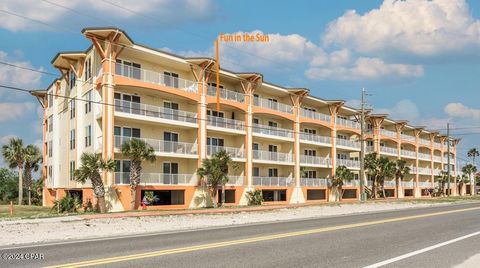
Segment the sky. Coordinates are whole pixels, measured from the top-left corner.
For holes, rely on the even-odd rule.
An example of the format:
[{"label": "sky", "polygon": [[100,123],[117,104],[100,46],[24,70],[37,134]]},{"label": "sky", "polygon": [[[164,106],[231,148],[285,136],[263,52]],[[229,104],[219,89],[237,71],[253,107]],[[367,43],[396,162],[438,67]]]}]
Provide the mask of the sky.
[{"label": "sky", "polygon": [[[262,1],[166,0],[145,0],[139,1],[112,0],[1,0],[0,8],[0,61],[38,70],[33,72],[7,66],[0,64],[0,84],[31,89],[45,89],[56,77],[39,72],[60,73],[49,64],[58,51],[85,50],[91,43],[79,32],[86,27],[114,26],[125,30],[135,42],[186,56],[213,56],[213,42],[220,33],[261,33],[270,35],[269,43],[238,43],[220,44],[222,67],[235,71],[262,72],[266,81],[289,87],[306,87],[315,96],[326,99],[344,99],[349,106],[358,107],[362,87],[368,91],[368,105],[376,112],[389,114],[392,119],[408,120],[411,124],[445,132],[446,124],[451,123],[453,135],[462,139],[458,147],[458,159],[465,159],[468,148],[479,147],[480,123],[480,1],[452,0],[371,0],[314,1],[302,0],[291,1],[269,0]],[[26,142],[41,145],[41,109],[36,99],[27,94],[0,88],[0,145],[16,135]]]}]

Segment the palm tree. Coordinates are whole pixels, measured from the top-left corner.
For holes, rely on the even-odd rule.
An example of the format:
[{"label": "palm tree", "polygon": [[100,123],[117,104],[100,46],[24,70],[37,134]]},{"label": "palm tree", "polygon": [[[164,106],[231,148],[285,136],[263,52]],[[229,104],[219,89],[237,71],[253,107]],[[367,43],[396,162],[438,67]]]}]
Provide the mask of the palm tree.
[{"label": "palm tree", "polygon": [[3,145],[2,150],[2,154],[5,161],[11,169],[18,168],[18,174],[19,178],[18,189],[19,194],[18,197],[18,204],[22,206],[23,200],[23,169],[25,160],[24,157],[25,153],[25,149],[23,146],[23,140],[19,138],[11,138],[8,144]]},{"label": "palm tree", "polygon": [[[472,179],[472,174],[475,174],[477,171],[477,169],[475,165],[471,164],[468,164],[463,167],[462,166],[462,171],[464,174],[468,174],[468,178],[471,185],[472,185],[471,177]],[[474,192],[474,189],[471,189],[471,191],[473,190]],[[475,181],[475,180],[476,179],[472,180]],[[474,182],[473,184],[474,186]],[[476,187],[472,187],[474,188]],[[471,194],[473,194],[472,192]]]},{"label": "palm tree", "polygon": [[377,153],[373,152],[366,155],[364,161],[364,168],[368,177],[372,179],[372,196],[370,196],[374,199],[376,199],[377,195],[377,181],[380,174],[380,169],[379,167]]},{"label": "palm tree", "polygon": [[343,186],[344,182],[349,182],[353,180],[354,179],[354,175],[347,167],[342,165],[337,167],[335,173],[335,175],[331,182],[331,187],[335,194],[335,201],[341,201],[344,193],[343,190]]},{"label": "palm tree", "polygon": [[400,188],[399,186],[402,182],[405,176],[409,175],[410,173],[410,167],[406,166],[406,161],[402,159],[397,159],[395,163],[396,163],[395,172],[396,184],[397,198],[399,197],[400,193]]},{"label": "palm tree", "polygon": [[101,213],[106,213],[105,195],[105,191],[104,184],[102,178],[100,174],[101,171],[115,171],[115,162],[110,159],[106,161],[102,159],[100,155],[95,154],[91,153],[83,153],[81,157],[81,165],[79,169],[75,170],[74,174],[75,180],[84,184],[87,180],[91,181],[94,193],[97,200],[97,204]]},{"label": "palm tree", "polygon": [[150,162],[154,162],[156,158],[155,156],[154,149],[148,144],[144,141],[139,139],[135,139],[128,140],[123,143],[121,147],[121,151],[124,155],[130,159],[130,176],[131,198],[131,205],[130,209],[133,210],[135,209],[136,194],[138,184],[139,186],[142,169],[142,161],[145,160]]},{"label": "palm tree", "polygon": [[480,152],[475,148],[472,148],[468,150],[467,155],[468,157],[472,158],[472,162],[474,166],[475,164],[475,158],[479,156],[480,156]]},{"label": "palm tree", "polygon": [[220,185],[222,189],[222,198],[221,202],[223,206],[225,202],[225,185],[229,180],[227,175],[229,170],[229,166],[235,169],[236,165],[232,160],[230,156],[226,151],[222,150],[217,152],[210,158],[204,159],[202,162],[202,167],[197,169],[197,173],[202,179],[207,177],[206,183],[210,191],[210,195],[212,199],[215,208],[218,204],[217,199],[217,190]]},{"label": "palm tree", "polygon": [[380,170],[378,178],[378,183],[380,184],[382,192],[383,198],[386,198],[385,188],[384,187],[384,183],[387,178],[393,178],[395,175],[396,170],[396,166],[395,162],[391,161],[386,157],[381,156],[378,160],[378,164]]},{"label": "palm tree", "polygon": [[[441,171],[439,176],[436,176],[435,179],[436,182],[439,182],[440,185],[439,188],[440,193],[443,197],[445,194],[445,184],[449,181],[449,177],[448,172],[444,171]],[[451,178],[451,175],[450,176]]]},{"label": "palm tree", "polygon": [[27,189],[28,193],[28,205],[31,205],[32,183],[33,183],[32,175],[32,171],[37,172],[40,167],[40,163],[42,162],[42,155],[38,147],[34,145],[28,145],[25,149],[24,156],[25,160],[24,165],[24,187]]}]

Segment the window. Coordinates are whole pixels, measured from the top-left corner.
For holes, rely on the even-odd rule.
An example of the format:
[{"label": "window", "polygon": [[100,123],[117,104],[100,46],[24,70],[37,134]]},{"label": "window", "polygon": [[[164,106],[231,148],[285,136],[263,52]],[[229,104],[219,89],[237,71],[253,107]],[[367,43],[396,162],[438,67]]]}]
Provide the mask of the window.
[{"label": "window", "polygon": [[276,168],[269,168],[268,171],[268,177],[278,177],[278,169]]},{"label": "window", "polygon": [[53,150],[52,141],[49,141],[48,144],[48,156],[51,157],[53,156]]},{"label": "window", "polygon": [[163,165],[163,183],[168,185],[169,184],[178,184],[178,163],[164,162]]},{"label": "window", "polygon": [[85,129],[85,147],[87,147],[91,146],[91,133],[92,135],[91,130],[91,125],[88,125]]},{"label": "window", "polygon": [[224,112],[217,111],[207,110],[207,115],[217,117],[224,118]]},{"label": "window", "polygon": [[128,77],[136,79],[141,79],[141,65],[136,63],[134,63],[120,59],[116,59],[116,74],[119,75]]},{"label": "window", "polygon": [[48,121],[48,132],[52,132],[53,130],[53,115],[52,115],[47,119]]},{"label": "window", "polygon": [[91,66],[92,68],[91,61],[91,57],[89,57],[85,62],[84,73],[85,71],[84,77],[85,75],[85,80],[87,80],[91,78],[92,76],[92,71]]},{"label": "window", "polygon": [[304,110],[312,112],[316,112],[316,109],[308,107],[302,107]]},{"label": "window", "polygon": [[167,152],[174,152],[177,150],[179,138],[179,134],[178,133],[168,132],[164,132],[164,150]]},{"label": "window", "polygon": [[[174,142],[178,142],[179,140],[179,135],[178,133],[168,132],[164,132],[164,140],[167,141]],[[207,140],[207,145],[208,143],[208,138]]]},{"label": "window", "polygon": [[305,155],[310,156],[316,156],[316,150],[306,149],[305,148],[304,153]]},{"label": "window", "polygon": [[367,146],[373,146],[373,142],[374,141],[370,140],[365,141],[367,142]]},{"label": "window", "polygon": [[277,122],[269,121],[268,124],[269,127],[278,127],[278,126]]},{"label": "window", "polygon": [[252,176],[256,177],[260,176],[260,172],[259,167],[253,167],[252,172]]},{"label": "window", "polygon": [[347,160],[348,158],[347,154],[342,153],[338,153],[340,154],[337,154],[337,159]]},{"label": "window", "polygon": [[175,73],[171,72],[164,72],[164,82],[166,86],[177,88],[179,87],[179,75]]},{"label": "window", "polygon": [[71,150],[75,149],[75,129],[74,129],[70,131],[70,148]]},{"label": "window", "polygon": [[317,174],[315,170],[305,170],[302,175],[303,178],[317,178]]},{"label": "window", "polygon": [[85,102],[85,112],[86,114],[90,112],[91,112],[92,104],[92,91],[87,92],[84,96]]},{"label": "window", "polygon": [[345,135],[339,134],[338,133],[337,138],[346,140],[349,138]]},{"label": "window", "polygon": [[269,152],[277,152],[277,146],[275,145],[269,145]]},{"label": "window", "polygon": [[276,109],[274,110],[278,109],[278,102],[277,100],[272,98],[268,98],[268,102],[269,108]]},{"label": "window", "polygon": [[257,118],[253,118],[253,124],[259,124],[260,120]]},{"label": "window", "polygon": [[69,73],[69,85],[70,89],[73,89],[75,87],[76,83],[76,76],[74,71],[72,69]]},{"label": "window", "polygon": [[135,128],[125,127],[115,126],[114,129],[114,135],[117,136],[130,137],[137,138],[141,138],[141,129]]},{"label": "window", "polygon": [[70,168],[69,172],[70,180],[74,180],[75,165],[75,161],[70,161]]},{"label": "window", "polygon": [[73,100],[70,100],[69,104],[70,108],[70,119],[71,119],[75,118],[75,113],[76,115],[75,108],[75,99],[71,99]]},{"label": "window", "polygon": [[312,134],[316,134],[316,130],[314,129],[305,128],[304,131],[306,133]]},{"label": "window", "polygon": [[52,165],[48,166],[48,177],[50,181],[52,180],[53,170],[52,166],[50,166]]},{"label": "window", "polygon": [[258,143],[253,143],[252,146],[252,150],[259,150],[260,148]]},{"label": "window", "polygon": [[130,170],[130,161],[128,160],[115,160],[115,184],[129,184],[130,182],[129,176]]},{"label": "window", "polygon": [[48,93],[48,106],[49,108],[53,106],[53,93],[54,92],[50,91]]},{"label": "window", "polygon": [[207,145],[215,146],[219,146],[223,147],[224,145],[224,139],[219,138],[215,138],[207,137]]}]

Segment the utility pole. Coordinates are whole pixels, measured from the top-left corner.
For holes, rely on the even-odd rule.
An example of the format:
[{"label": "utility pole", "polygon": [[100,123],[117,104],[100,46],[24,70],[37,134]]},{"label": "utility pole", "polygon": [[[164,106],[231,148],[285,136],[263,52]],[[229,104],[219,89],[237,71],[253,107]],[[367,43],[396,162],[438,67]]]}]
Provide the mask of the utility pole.
[{"label": "utility pole", "polygon": [[450,184],[451,179],[450,172],[450,125],[451,124],[447,123],[447,153],[448,151],[447,160],[447,167],[448,185],[447,187],[448,191],[448,195],[449,197],[451,193]]},{"label": "utility pole", "polygon": [[361,147],[360,158],[360,198],[361,202],[366,200],[365,194],[364,183],[364,168],[365,146],[364,136],[365,114],[365,90],[366,89],[362,88],[361,101],[361,112],[360,125],[361,129],[360,138]]}]

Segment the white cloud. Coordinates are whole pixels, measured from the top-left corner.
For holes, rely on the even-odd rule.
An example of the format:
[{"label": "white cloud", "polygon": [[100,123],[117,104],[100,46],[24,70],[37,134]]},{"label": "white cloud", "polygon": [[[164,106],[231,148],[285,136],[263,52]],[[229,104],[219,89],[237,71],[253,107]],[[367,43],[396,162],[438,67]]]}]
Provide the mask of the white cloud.
[{"label": "white cloud", "polygon": [[[62,27],[80,21],[85,25],[85,19],[98,24],[100,20],[102,24],[109,23],[113,20],[115,22],[144,23],[145,26],[158,27],[165,25],[184,23],[188,21],[196,21],[208,19],[215,14],[215,6],[212,0],[145,0],[141,1],[119,0],[98,1],[96,0],[50,0],[46,1],[34,0],[4,0],[0,2],[0,8],[9,12],[15,13],[39,21],[50,24],[61,23],[57,26]],[[0,13],[1,27],[11,31],[29,31],[41,29],[50,29],[37,23],[4,13]],[[132,12],[114,6],[106,2],[110,2],[122,7],[152,18],[159,19],[157,23],[147,18],[139,19],[138,15]],[[56,6],[47,2],[52,2],[76,11],[100,19],[95,19],[73,13],[64,8]]]},{"label": "white cloud", "polygon": [[480,109],[476,109],[470,108],[466,106],[461,103],[450,103],[446,105],[444,109],[445,113],[452,117],[461,118],[471,119],[476,120],[480,120]]},{"label": "white cloud", "polygon": [[2,102],[4,103],[0,103],[0,122],[5,122],[19,119],[26,115],[28,113],[35,112],[35,104],[31,102],[16,102],[18,103],[12,102]]},{"label": "white cloud", "polygon": [[374,109],[374,113],[389,114],[389,118],[397,120],[408,120],[413,124],[417,123],[420,116],[420,112],[417,106],[412,100],[405,99],[396,103],[393,107],[389,108],[382,108]]},{"label": "white cloud", "polygon": [[325,45],[337,45],[348,48],[361,53],[386,54],[392,54],[399,52],[419,56],[436,56],[448,53],[462,54],[467,53],[473,53],[477,54],[480,47],[480,21],[472,17],[469,7],[465,0],[401,0],[385,0],[381,6],[362,15],[353,10],[348,11],[343,15],[330,23],[322,38]]},{"label": "white cloud", "polygon": [[17,136],[13,134],[10,134],[0,137],[0,145],[4,145],[4,144],[8,143],[11,138],[16,138]]},{"label": "white cloud", "polygon": [[[0,65],[0,83],[9,85],[13,85],[19,87],[24,87],[31,88],[39,85],[41,77],[42,77],[41,73],[30,71],[28,71],[18,68],[1,64]],[[36,69],[40,71],[45,70],[42,68],[36,68],[28,61],[26,61],[10,58],[6,52],[0,50],[0,61],[6,62],[22,67],[32,69]],[[13,54],[19,55],[18,51]],[[16,93],[12,93],[13,96]]]}]

